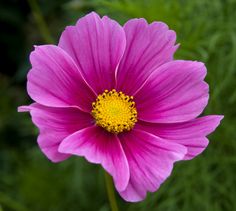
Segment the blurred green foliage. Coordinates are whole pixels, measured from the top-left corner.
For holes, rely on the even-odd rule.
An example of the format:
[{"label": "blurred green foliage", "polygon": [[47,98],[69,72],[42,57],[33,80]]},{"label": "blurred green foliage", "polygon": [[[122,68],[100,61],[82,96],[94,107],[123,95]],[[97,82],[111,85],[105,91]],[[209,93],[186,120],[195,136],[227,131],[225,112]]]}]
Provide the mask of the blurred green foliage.
[{"label": "blurred green foliage", "polygon": [[[130,18],[139,17],[144,17],[150,22],[157,20],[166,22],[178,35],[177,40],[181,45],[174,58],[204,61],[208,68],[207,80],[210,85],[210,102],[204,114],[224,114],[225,118],[222,124],[210,138],[211,142],[206,151],[200,156],[189,162],[179,162],[176,166],[172,175],[161,187],[156,193],[148,195],[147,199],[140,203],[133,204],[124,202],[117,194],[120,210],[134,211],[179,211],[199,210],[204,211],[232,211],[236,209],[236,93],[236,0],[193,0],[189,1],[181,0],[81,0],[53,0],[49,1],[40,0],[37,5],[48,30],[53,39],[58,40],[60,34],[66,25],[73,24],[81,16],[93,10],[102,15],[108,15],[122,24]],[[100,167],[88,163],[82,158],[74,157],[62,163],[56,164],[50,163],[39,150],[36,143],[37,131],[32,124],[28,114],[18,114],[16,110],[17,106],[31,102],[26,94],[25,85],[26,74],[30,67],[28,56],[34,44],[43,44],[48,42],[37,24],[34,12],[35,7],[27,3],[37,2],[32,0],[26,1],[12,0],[0,4],[0,22],[4,24],[5,28],[1,29],[1,45],[5,49],[1,61],[0,88],[0,211],[59,211],[64,210],[73,211],[77,210],[86,211],[109,211],[109,206],[103,179],[103,173]]]}]

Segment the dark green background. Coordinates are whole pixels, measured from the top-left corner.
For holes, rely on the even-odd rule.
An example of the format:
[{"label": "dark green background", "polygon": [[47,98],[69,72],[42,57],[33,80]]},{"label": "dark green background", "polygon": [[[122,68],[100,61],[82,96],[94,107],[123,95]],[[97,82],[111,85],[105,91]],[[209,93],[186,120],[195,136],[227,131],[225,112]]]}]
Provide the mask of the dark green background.
[{"label": "dark green background", "polygon": [[[26,75],[30,67],[28,56],[32,50],[34,44],[57,43],[59,37],[66,25],[74,24],[78,18],[93,10],[102,15],[106,14],[123,24],[127,19],[135,17],[145,17],[149,22],[160,20],[165,22],[178,33],[177,41],[181,44],[175,58],[198,60],[205,62],[208,69],[207,81],[210,85],[210,98],[209,105],[203,114],[224,114],[225,117],[221,125],[214,134],[210,136],[211,143],[201,156],[187,162],[179,162],[175,167],[172,175],[161,187],[156,193],[148,195],[147,199],[140,203],[126,203],[117,195],[120,210],[137,211],[191,211],[236,211],[236,68],[236,0],[172,0],[115,0],[111,1],[97,0],[37,0],[9,0],[0,2],[0,42],[1,49],[0,66],[1,70],[0,77],[0,211],[77,211],[106,211],[110,210],[106,194],[103,173],[100,167],[86,162],[83,158],[75,157],[59,164],[55,164],[46,159],[37,146],[36,139],[38,130],[32,125],[29,115],[16,112],[17,106],[31,102],[26,92],[25,85]],[[41,23],[42,17],[46,22],[46,26]]]}]

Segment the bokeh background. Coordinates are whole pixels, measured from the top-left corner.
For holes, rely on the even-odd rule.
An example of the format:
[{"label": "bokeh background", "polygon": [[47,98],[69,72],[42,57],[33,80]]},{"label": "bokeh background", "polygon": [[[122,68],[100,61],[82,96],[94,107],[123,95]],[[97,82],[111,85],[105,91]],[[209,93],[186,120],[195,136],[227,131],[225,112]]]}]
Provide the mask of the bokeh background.
[{"label": "bokeh background", "polygon": [[210,85],[210,98],[209,105],[203,114],[224,114],[225,117],[221,125],[214,134],[209,137],[211,142],[209,146],[202,155],[190,161],[177,163],[171,176],[156,193],[148,195],[145,201],[133,204],[125,202],[117,195],[120,210],[129,211],[183,211],[232,211],[236,210],[236,51],[236,0],[171,0],[39,0],[7,0],[0,3],[0,45],[1,49],[0,68],[0,211],[110,211],[107,198],[103,172],[100,166],[89,164],[82,158],[74,157],[62,163],[56,164],[49,162],[40,151],[36,144],[37,130],[32,124],[28,113],[17,113],[17,106],[31,102],[26,92],[26,75],[30,67],[28,56],[32,50],[34,44],[57,43],[59,37],[66,25],[74,24],[78,18],[91,11],[95,11],[102,15],[108,15],[122,24],[130,18],[139,17],[144,17],[150,22],[157,20],[164,21],[177,32],[177,40],[181,45],[174,58],[197,60],[205,62],[208,69],[207,81]]}]

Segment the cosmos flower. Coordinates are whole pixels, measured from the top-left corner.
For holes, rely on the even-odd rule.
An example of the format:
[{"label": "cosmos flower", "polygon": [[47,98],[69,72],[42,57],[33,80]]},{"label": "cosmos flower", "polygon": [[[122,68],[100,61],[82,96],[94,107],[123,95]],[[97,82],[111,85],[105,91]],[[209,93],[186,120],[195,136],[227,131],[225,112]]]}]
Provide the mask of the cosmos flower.
[{"label": "cosmos flower", "polygon": [[61,36],[58,46],[54,45],[46,45],[36,46],[30,57],[32,68],[28,73],[27,90],[30,96],[35,102],[28,106],[19,106],[19,112],[29,111],[33,122],[39,129],[38,144],[44,154],[53,162],[60,162],[73,155],[84,156],[89,162],[99,164],[113,177],[115,187],[119,193],[125,200],[133,202],[143,200],[148,192],[155,192],[171,173],[175,161],[192,159],[203,151],[208,145],[207,135],[214,131],[223,117],[215,115],[206,116],[197,118],[203,111],[208,102],[208,85],[204,80],[207,71],[204,63],[193,61],[173,60],[173,55],[177,48],[175,32],[169,29],[165,23],[159,22],[148,23],[143,19],[130,19],[123,27],[113,20],[105,16],[101,18],[93,12],[78,20],[77,25],[67,27]]}]

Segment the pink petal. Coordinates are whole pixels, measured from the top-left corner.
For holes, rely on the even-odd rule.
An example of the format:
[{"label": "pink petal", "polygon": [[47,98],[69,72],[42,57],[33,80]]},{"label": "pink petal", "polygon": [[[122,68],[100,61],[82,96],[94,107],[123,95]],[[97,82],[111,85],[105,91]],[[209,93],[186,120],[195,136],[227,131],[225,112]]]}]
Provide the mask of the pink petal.
[{"label": "pink petal", "polygon": [[31,53],[30,57],[32,68],[28,74],[28,79],[27,88],[28,92],[32,99],[41,104],[48,106],[58,107],[67,106],[77,106],[82,110],[90,112],[92,107],[91,108],[91,103],[96,97],[95,95],[87,85],[81,75],[78,68],[73,60],[65,51],[58,47],[53,45],[45,45],[34,48],[36,49]]},{"label": "pink petal", "polygon": [[57,136],[55,139],[55,134],[51,135],[47,132],[44,132],[44,130],[41,131],[39,135],[37,141],[39,146],[41,150],[47,158],[53,162],[60,162],[65,160],[69,158],[71,155],[66,154],[58,152],[59,144],[60,143],[55,143],[54,145],[54,141],[60,141],[64,139],[60,136]]},{"label": "pink petal", "polygon": [[171,173],[173,166],[174,162],[181,160],[184,156],[186,152],[186,148],[185,147],[175,143],[168,142],[162,139],[144,131],[134,129],[134,130],[125,134],[118,135],[121,142],[127,158],[129,163],[130,171],[130,178],[129,183],[127,187],[124,191],[120,191],[120,195],[127,201],[135,202],[143,200],[145,198],[147,191],[152,192],[156,191],[159,187],[167,178]]},{"label": "pink petal", "polygon": [[206,73],[206,69],[203,63],[199,62],[185,61],[173,61],[163,65],[157,69],[155,71],[147,80],[143,86],[135,96],[138,113],[138,118],[141,120],[156,123],[171,123],[187,121],[196,117],[201,114],[208,102],[208,84],[204,80]]},{"label": "pink petal", "polygon": [[67,159],[70,155],[58,152],[58,148],[63,139],[76,131],[92,125],[93,121],[90,115],[84,112],[82,112],[78,109],[69,107],[70,108],[56,108],[48,107],[35,103],[29,106],[23,106],[18,109],[20,111],[29,111],[32,117],[32,120],[39,129],[40,133],[38,137],[38,144],[42,151],[51,161],[55,162],[59,162]]},{"label": "pink petal", "polygon": [[161,22],[155,22],[148,24],[145,19],[132,19],[127,22],[124,26],[127,42],[125,53],[122,59],[118,69],[117,76],[117,90],[123,91],[129,95],[133,95],[139,88],[144,82],[153,70],[160,66],[160,65],[173,59],[173,55],[178,46],[175,46],[176,36],[175,31],[169,30],[167,25]]},{"label": "pink petal", "polygon": [[136,128],[146,131],[173,143],[177,143],[182,145],[186,147],[188,151],[184,159],[191,159],[199,154],[207,147],[208,143],[206,136],[213,132],[217,127],[220,123],[224,116],[210,115],[210,116],[201,117],[187,122],[179,123],[162,124],[142,122],[140,121],[136,124]]},{"label": "pink petal", "polygon": [[115,71],[120,60],[124,52],[126,40],[125,39],[125,34],[123,28],[116,22],[112,20],[105,16],[101,18],[95,13],[93,12],[78,20],[76,26],[70,26],[66,28],[62,35],[60,39],[59,46],[65,50],[69,53],[80,68],[83,75],[86,80],[97,94],[104,92],[105,89],[111,90],[115,85]]},{"label": "pink petal", "polygon": [[121,145],[118,138],[113,134],[109,133],[102,129],[96,126],[91,126],[93,127],[86,128],[75,133],[65,139],[61,144],[59,148],[59,152],[83,156],[91,163],[101,164],[113,177],[115,184],[116,188],[121,191],[125,189],[127,185],[129,178],[129,169],[126,157],[124,153]]}]

